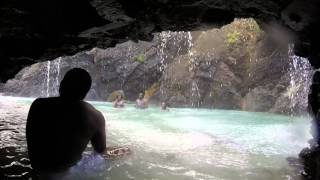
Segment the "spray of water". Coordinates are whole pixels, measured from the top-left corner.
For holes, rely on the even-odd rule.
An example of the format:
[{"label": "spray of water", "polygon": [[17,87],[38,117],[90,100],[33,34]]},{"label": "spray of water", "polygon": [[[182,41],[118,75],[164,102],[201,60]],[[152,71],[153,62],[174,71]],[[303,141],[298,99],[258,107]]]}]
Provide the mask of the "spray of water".
[{"label": "spray of water", "polygon": [[[159,34],[159,41],[157,54],[160,59],[160,62],[159,71],[164,74],[167,72],[168,64],[172,62],[174,60],[179,56],[189,52],[190,47],[192,38],[190,40],[191,34],[190,32],[180,31],[173,32],[171,31],[164,31]],[[160,88],[160,92],[162,95],[162,97],[166,97],[162,85]],[[167,82],[167,77],[163,75],[163,80]],[[178,63],[183,63],[178,57]]]},{"label": "spray of water", "polygon": [[288,95],[290,103],[289,102],[290,108],[290,114],[293,115],[295,114],[295,111],[301,109],[301,107],[307,107],[307,99],[309,92],[310,86],[312,82],[312,77],[314,73],[314,71],[309,62],[308,59],[301,57],[295,55],[293,51],[294,47],[294,45],[293,44],[289,44],[288,49],[288,55],[290,63],[289,69],[290,83],[290,84],[287,90]]},{"label": "spray of water", "polygon": [[[200,107],[201,103],[201,99],[200,101],[201,96],[200,93],[197,78],[196,80],[193,76],[192,78],[191,87],[191,106],[194,107]],[[189,73],[193,73],[195,72],[197,67],[197,63],[193,50],[192,51],[193,45],[193,41],[192,37],[191,32],[188,32],[188,49],[189,67]]]},{"label": "spray of water", "polygon": [[45,97],[54,96],[58,95],[58,92],[60,80],[60,68],[62,57],[59,57],[59,58],[51,62],[52,61],[47,61],[46,64],[46,74],[45,79],[46,77]]},{"label": "spray of water", "polygon": [[46,97],[49,97],[50,93],[49,95],[50,89],[49,90],[50,86],[50,66],[51,62],[49,61],[47,61],[47,69],[46,80],[47,78],[46,85]]},{"label": "spray of water", "polygon": [[51,73],[53,74],[54,81],[52,82],[51,95],[51,96],[55,96],[58,95],[59,83],[60,83],[59,79],[60,75],[60,69],[61,57],[57,58],[59,59],[53,61],[52,68],[51,67],[52,71]]},{"label": "spray of water", "polygon": [[57,71],[56,82],[57,86],[59,83],[60,73],[60,69],[61,57],[59,57],[57,63]]}]

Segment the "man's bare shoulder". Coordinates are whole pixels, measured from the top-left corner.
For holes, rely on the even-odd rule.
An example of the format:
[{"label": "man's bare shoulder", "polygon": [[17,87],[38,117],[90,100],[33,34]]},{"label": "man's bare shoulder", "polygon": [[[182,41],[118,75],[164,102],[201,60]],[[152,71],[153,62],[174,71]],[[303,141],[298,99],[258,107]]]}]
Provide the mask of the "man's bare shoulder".
[{"label": "man's bare shoulder", "polygon": [[31,109],[33,106],[33,108],[38,107],[36,108],[44,107],[42,106],[46,104],[50,101],[46,100],[49,98],[38,98],[34,100],[31,105]]},{"label": "man's bare shoulder", "polygon": [[37,104],[41,103],[45,101],[45,98],[39,98],[35,99],[32,103],[33,104]]},{"label": "man's bare shoulder", "polygon": [[83,101],[82,103],[86,110],[87,111],[92,115],[96,117],[94,118],[103,119],[104,119],[103,114],[92,105],[90,103]]},{"label": "man's bare shoulder", "polygon": [[49,103],[55,101],[59,100],[58,99],[57,97],[51,97],[49,98],[38,98],[33,101],[32,104],[38,104],[36,105],[40,104],[44,104]]}]

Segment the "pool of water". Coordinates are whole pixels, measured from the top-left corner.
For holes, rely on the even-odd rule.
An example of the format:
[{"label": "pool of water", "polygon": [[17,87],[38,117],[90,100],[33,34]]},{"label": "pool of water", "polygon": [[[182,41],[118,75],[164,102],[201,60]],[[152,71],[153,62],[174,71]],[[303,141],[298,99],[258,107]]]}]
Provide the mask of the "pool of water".
[{"label": "pool of water", "polygon": [[[233,180],[244,179],[251,180],[255,179],[264,180],[296,179],[297,172],[287,161],[287,157],[296,157],[300,150],[308,145],[307,141],[311,138],[309,131],[310,127],[310,121],[308,117],[291,117],[267,113],[206,109],[172,108],[168,112],[160,111],[159,107],[153,106],[145,110],[135,109],[131,104],[122,109],[113,109],[110,103],[98,102],[90,102],[104,114],[106,120],[107,146],[127,146],[131,148],[133,153],[129,156],[112,162],[105,179],[117,179],[121,180],[132,179],[186,180],[191,179],[209,179],[217,180],[228,179]],[[0,173],[15,177],[18,173],[7,172],[8,168],[13,166],[29,168],[25,153],[26,149],[25,136],[25,120],[32,99],[24,98],[0,97],[0,155],[7,158],[1,165]],[[17,172],[22,173],[18,168]]]}]

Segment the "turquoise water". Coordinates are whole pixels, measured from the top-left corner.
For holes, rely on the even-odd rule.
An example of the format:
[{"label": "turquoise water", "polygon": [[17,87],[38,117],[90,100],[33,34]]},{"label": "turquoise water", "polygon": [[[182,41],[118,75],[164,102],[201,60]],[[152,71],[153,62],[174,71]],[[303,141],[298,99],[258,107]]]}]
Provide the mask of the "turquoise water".
[{"label": "turquoise water", "polygon": [[[132,106],[128,106],[124,109],[113,109],[110,104],[102,103],[93,103],[105,116],[107,124],[107,132],[112,145],[126,145],[132,148],[135,153],[122,167],[127,170],[127,175],[119,173],[115,175],[116,179],[125,179],[129,177],[151,179],[234,179],[289,179],[293,177],[293,171],[288,165],[286,158],[292,156],[296,157],[300,150],[307,145],[307,141],[310,137],[308,120],[304,118],[296,118],[266,113],[258,113],[238,111],[198,109],[181,109],[171,108],[169,112],[163,112],[157,107],[153,107],[146,110],[137,110]],[[123,168],[118,168],[120,173]]]},{"label": "turquoise water", "polygon": [[[107,146],[129,146],[133,152],[130,156],[111,162],[106,179],[159,179],[163,180],[211,179],[216,180],[229,179],[233,180],[238,179],[257,179],[262,180],[295,179],[297,174],[294,168],[290,167],[286,159],[288,157],[296,157],[300,150],[307,146],[307,142],[310,137],[310,123],[308,117],[291,117],[267,113],[206,109],[172,108],[168,112],[161,111],[156,105],[144,110],[135,109],[131,104],[122,109],[112,108],[111,103],[90,102],[104,114],[106,120]],[[30,99],[20,99],[14,102],[28,107],[31,101]],[[20,114],[26,114],[26,109]]]}]

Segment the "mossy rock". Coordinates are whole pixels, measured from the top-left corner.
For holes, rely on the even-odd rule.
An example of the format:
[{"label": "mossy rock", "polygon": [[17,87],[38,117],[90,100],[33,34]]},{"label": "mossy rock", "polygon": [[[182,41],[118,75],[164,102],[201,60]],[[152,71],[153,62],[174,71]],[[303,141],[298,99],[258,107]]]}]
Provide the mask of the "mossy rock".
[{"label": "mossy rock", "polygon": [[160,89],[160,84],[161,83],[157,82],[155,83],[150,87],[146,90],[145,91],[144,99],[148,100],[148,99],[156,94]]},{"label": "mossy rock", "polygon": [[118,95],[122,95],[123,98],[125,98],[124,91],[122,90],[117,90],[115,91],[114,91],[108,96],[107,101],[109,102],[113,102],[116,98]]},{"label": "mossy rock", "polygon": [[146,58],[144,54],[141,53],[137,55],[134,57],[134,60],[139,62],[142,63],[144,62]]},{"label": "mossy rock", "polygon": [[263,33],[260,28],[259,26],[254,19],[250,18],[248,19],[237,19],[232,23],[222,28],[222,32],[223,30],[225,34],[225,42],[227,46],[232,46],[237,45],[242,46],[252,41],[253,42],[257,41],[257,40]]},{"label": "mossy rock", "polygon": [[240,36],[240,32],[237,32],[236,30],[232,32],[229,32],[227,33],[226,42],[228,45],[234,44],[235,43],[239,40]]}]

